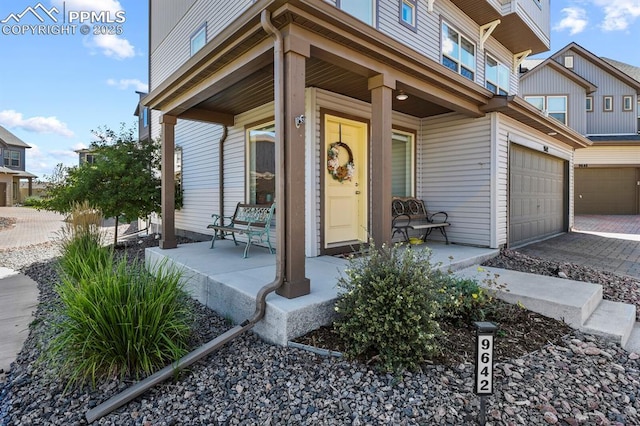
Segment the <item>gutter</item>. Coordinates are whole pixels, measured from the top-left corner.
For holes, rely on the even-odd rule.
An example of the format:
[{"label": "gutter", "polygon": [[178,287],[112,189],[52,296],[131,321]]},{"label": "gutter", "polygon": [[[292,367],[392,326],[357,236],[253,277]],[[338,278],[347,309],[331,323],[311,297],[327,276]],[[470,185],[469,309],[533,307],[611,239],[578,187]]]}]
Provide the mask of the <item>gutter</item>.
[{"label": "gutter", "polygon": [[[267,295],[278,289],[284,282],[283,238],[278,238],[277,242],[276,265],[276,275],[273,281],[260,289],[257,295],[254,315],[249,319],[234,327],[188,354],[175,363],[167,366],[87,412],[85,416],[88,422],[92,423],[146,392],[147,390],[171,377],[175,377],[176,373],[212,353],[227,343],[250,329],[265,316],[266,308],[266,299]],[[261,14],[261,23],[263,30],[274,39],[274,86],[276,110],[276,160],[278,169],[276,175],[276,209],[281,212],[276,219],[276,224],[280,234],[284,234],[284,196],[285,192],[284,163],[281,158],[284,151],[284,140],[282,131],[284,127],[284,119],[282,111],[278,109],[278,105],[283,105],[284,94],[283,63],[284,58],[283,39],[281,34],[272,23],[270,12],[263,10]],[[226,137],[226,125],[221,143]]]}]

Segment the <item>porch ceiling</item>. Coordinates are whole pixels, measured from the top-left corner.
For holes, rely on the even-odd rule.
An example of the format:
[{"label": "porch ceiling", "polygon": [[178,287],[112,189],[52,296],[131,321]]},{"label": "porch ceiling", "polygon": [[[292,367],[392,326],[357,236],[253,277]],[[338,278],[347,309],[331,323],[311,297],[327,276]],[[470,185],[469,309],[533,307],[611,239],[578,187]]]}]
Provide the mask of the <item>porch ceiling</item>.
[{"label": "porch ceiling", "polygon": [[532,48],[532,54],[540,53],[548,50],[549,46],[545,45],[538,37],[520,17],[517,13],[511,13],[504,16],[486,0],[451,0],[455,5],[480,25],[484,25],[500,18],[501,24],[497,26],[492,35],[495,38],[512,52],[521,52]]},{"label": "porch ceiling", "polygon": [[[269,64],[242,80],[230,86],[199,104],[197,108],[201,110],[236,115],[274,100],[273,73],[273,65]],[[311,56],[306,62],[306,86],[319,88],[366,102],[371,102],[371,93],[368,87],[368,79],[357,73]],[[409,96],[408,100],[400,101],[394,98],[392,104],[393,110],[421,118],[444,113],[452,110],[421,98],[413,92],[410,86],[399,84],[397,89],[405,91]]]}]

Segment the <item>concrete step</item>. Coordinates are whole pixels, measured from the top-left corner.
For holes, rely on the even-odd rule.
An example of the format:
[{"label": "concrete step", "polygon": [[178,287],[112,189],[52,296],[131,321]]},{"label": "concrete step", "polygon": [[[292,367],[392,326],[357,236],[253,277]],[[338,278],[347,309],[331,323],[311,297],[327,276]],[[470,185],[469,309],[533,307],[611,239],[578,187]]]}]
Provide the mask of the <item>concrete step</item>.
[{"label": "concrete step", "polygon": [[510,303],[520,303],[530,310],[555,319],[563,321],[575,328],[581,327],[588,319],[602,300],[602,286],[595,284],[588,283],[497,268],[473,266],[454,273],[458,276],[476,279],[483,287],[495,289],[499,298]]},{"label": "concrete step", "polygon": [[624,346],[623,345],[624,349],[630,352],[634,352],[640,354],[640,323],[636,322],[634,325],[629,337],[629,338]]},{"label": "concrete step", "polygon": [[580,329],[588,333],[605,337],[613,340],[624,348],[627,343],[634,327],[636,316],[636,306],[629,304],[618,302],[603,300],[589,318]]}]

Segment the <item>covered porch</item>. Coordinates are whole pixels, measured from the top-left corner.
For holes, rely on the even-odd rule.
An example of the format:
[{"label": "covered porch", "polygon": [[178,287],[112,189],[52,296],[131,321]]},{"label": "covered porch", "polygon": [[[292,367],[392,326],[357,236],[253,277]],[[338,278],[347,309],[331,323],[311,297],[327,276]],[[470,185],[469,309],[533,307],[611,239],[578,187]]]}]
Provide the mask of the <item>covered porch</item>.
[{"label": "covered porch", "polygon": [[[237,324],[242,323],[254,313],[257,295],[260,289],[275,277],[276,257],[265,248],[257,246],[251,248],[250,257],[242,258],[243,245],[234,246],[232,239],[218,240],[214,249],[210,249],[210,242],[204,242],[179,245],[175,250],[163,250],[159,248],[146,249],[147,264],[151,269],[162,262],[167,262],[166,267],[175,267],[183,272],[183,284],[192,297]],[[255,325],[253,329],[264,340],[281,345],[314,329],[330,323],[334,315],[334,302],[338,293],[336,285],[348,264],[348,260],[333,256],[321,256],[305,259],[305,268],[307,276],[313,283],[309,294],[291,300],[271,293],[266,299],[267,306],[264,319]],[[497,255],[500,250],[433,242],[412,247],[419,250],[432,249],[431,262],[444,270],[458,270],[484,261]]]}]

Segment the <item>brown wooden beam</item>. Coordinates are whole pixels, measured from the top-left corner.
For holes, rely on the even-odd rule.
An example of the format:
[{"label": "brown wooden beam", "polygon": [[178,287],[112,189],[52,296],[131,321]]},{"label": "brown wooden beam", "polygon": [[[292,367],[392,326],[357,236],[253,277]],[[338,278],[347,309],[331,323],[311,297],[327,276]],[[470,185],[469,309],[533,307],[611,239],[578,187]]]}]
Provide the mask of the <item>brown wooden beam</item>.
[{"label": "brown wooden beam", "polygon": [[174,164],[175,138],[175,126],[177,122],[177,117],[163,114],[160,119],[162,144],[161,151],[161,211],[162,217],[160,248],[165,249],[177,248],[177,243],[175,233],[175,187]]},{"label": "brown wooden beam", "polygon": [[393,90],[395,90],[395,81],[384,75],[384,73],[369,79],[369,86],[372,102],[370,149],[370,213],[371,221],[370,234],[376,245],[389,244],[391,240],[391,227],[392,217],[391,213],[392,191],[391,187],[392,175],[392,102]]},{"label": "brown wooden beam", "polygon": [[285,214],[284,247],[285,279],[283,285],[277,290],[278,294],[287,298],[293,298],[310,294],[310,281],[306,276],[305,259],[305,125],[299,122],[300,117],[304,117],[305,107],[305,67],[306,57],[294,52],[290,51],[284,54],[284,99],[282,112],[276,109],[276,114],[284,114],[284,134],[285,150],[284,154],[286,195],[284,212],[276,212],[276,214]]},{"label": "brown wooden beam", "polygon": [[194,121],[199,121],[209,123],[214,123],[223,125],[228,126],[234,126],[234,117],[232,114],[228,114],[199,108],[191,108],[178,116],[178,118],[183,119]]}]

